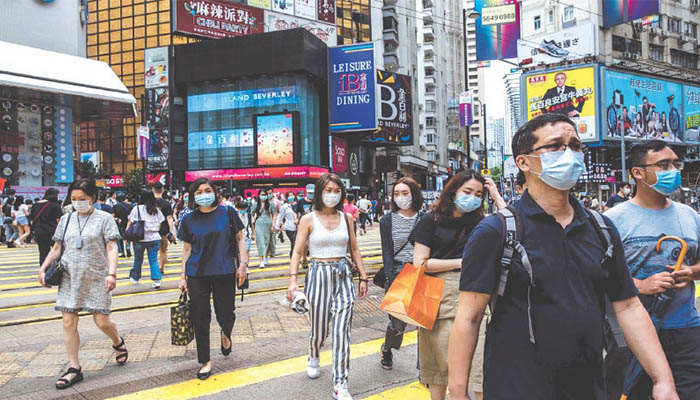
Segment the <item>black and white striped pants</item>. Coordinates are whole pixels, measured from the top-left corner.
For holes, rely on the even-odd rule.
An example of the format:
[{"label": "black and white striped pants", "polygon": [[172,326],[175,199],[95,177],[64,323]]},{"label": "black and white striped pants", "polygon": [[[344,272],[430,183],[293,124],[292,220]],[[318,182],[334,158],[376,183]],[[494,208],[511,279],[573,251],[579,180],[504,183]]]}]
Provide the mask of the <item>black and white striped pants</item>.
[{"label": "black and white striped pants", "polygon": [[345,260],[334,262],[323,262],[312,260],[306,276],[305,293],[309,302],[311,329],[309,344],[309,352],[311,357],[317,358],[331,328],[332,340],[333,382],[337,384],[347,381],[350,359],[350,336],[355,293],[350,266]]}]

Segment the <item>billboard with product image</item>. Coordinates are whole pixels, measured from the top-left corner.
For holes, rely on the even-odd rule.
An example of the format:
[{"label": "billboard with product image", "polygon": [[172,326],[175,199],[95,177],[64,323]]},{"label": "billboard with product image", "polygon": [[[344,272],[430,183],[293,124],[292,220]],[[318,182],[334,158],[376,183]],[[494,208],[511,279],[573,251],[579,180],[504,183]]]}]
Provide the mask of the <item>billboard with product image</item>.
[{"label": "billboard with product image", "polygon": [[643,140],[659,139],[664,141],[680,143],[684,142],[681,112],[683,93],[681,84],[661,79],[606,69],[604,75],[605,94],[602,103],[602,112],[603,127],[606,139],[619,139],[624,131],[625,138]]},{"label": "billboard with product image", "polygon": [[683,85],[683,89],[684,128],[685,143],[700,143],[700,86]]},{"label": "billboard with product image", "polygon": [[265,11],[265,28],[267,32],[271,32],[299,28],[304,28],[321,40],[328,46],[335,46],[337,43],[337,27],[333,24],[329,24],[312,20],[270,11]]},{"label": "billboard with product image", "polygon": [[596,127],[596,67],[591,66],[526,75],[524,77],[526,117],[528,121],[539,115],[547,113],[554,113],[566,115],[576,123],[580,138],[584,141],[597,141],[599,137]]},{"label": "billboard with product image", "polygon": [[256,153],[257,165],[261,166],[270,165],[290,165],[297,161],[295,145],[298,141],[296,138],[298,134],[298,112],[287,112],[289,113],[265,114],[254,116],[254,123],[256,143]]}]

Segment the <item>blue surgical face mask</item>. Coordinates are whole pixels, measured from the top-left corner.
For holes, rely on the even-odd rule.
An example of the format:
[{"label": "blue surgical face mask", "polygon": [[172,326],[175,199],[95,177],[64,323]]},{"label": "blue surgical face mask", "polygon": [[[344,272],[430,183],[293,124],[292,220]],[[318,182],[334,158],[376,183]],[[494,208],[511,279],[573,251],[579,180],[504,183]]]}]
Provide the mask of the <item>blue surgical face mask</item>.
[{"label": "blue surgical face mask", "polygon": [[260,200],[262,201],[266,201],[268,197],[267,195],[260,195]]},{"label": "blue surgical face mask", "polygon": [[553,152],[544,153],[539,156],[541,160],[542,171],[538,177],[546,184],[556,189],[563,190],[568,190],[575,186],[579,178],[585,169],[585,165],[582,152],[574,152],[567,148],[566,150]]},{"label": "blue surgical face mask", "polygon": [[301,200],[305,197],[303,195],[298,195],[298,200]]},{"label": "blue surgical face mask", "polygon": [[467,213],[471,212],[482,206],[483,200],[480,198],[469,194],[459,193],[455,200],[455,205],[459,211],[463,213]]},{"label": "blue surgical face mask", "polygon": [[314,197],[314,193],[307,193],[307,198],[309,199],[313,199]]},{"label": "blue surgical face mask", "polygon": [[657,182],[649,186],[659,193],[665,196],[669,196],[679,189],[681,185],[681,178],[680,171],[676,169],[670,170],[656,171]]},{"label": "blue surgical face mask", "polygon": [[203,193],[205,194],[195,195],[195,203],[200,206],[205,207],[211,206],[215,199],[215,197],[214,193]]},{"label": "blue surgical face mask", "polygon": [[290,203],[294,202],[295,198],[296,197],[291,196],[287,198],[288,202]]}]

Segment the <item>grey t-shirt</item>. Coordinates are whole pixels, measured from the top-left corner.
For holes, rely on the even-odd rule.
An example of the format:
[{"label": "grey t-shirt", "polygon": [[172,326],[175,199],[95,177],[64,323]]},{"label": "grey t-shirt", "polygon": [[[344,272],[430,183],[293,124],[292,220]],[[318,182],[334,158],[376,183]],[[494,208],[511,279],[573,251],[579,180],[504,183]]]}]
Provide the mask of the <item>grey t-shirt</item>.
[{"label": "grey t-shirt", "polygon": [[[677,241],[667,240],[661,244],[661,253],[656,252],[655,245],[659,238],[670,235],[682,238],[688,244],[688,251],[685,258],[684,265],[694,265],[698,258],[698,243],[700,235],[700,216],[692,209],[684,204],[673,202],[663,210],[648,209],[637,205],[630,201],[619,204],[605,213],[617,227],[624,247],[628,267],[633,278],[645,279],[654,274],[666,271],[666,266],[674,266],[679,255],[681,246]],[[659,322],[659,329],[674,329],[700,326],[700,318],[695,307],[695,286],[692,282],[685,289],[675,291],[675,296]],[[640,295],[640,299],[646,304],[651,300],[651,295]]]}]

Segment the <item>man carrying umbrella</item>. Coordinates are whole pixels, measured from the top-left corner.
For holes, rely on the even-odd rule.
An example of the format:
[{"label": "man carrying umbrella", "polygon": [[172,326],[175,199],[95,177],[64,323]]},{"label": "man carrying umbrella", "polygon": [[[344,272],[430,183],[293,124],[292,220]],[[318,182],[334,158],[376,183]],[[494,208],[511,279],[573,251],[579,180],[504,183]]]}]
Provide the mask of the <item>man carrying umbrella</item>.
[{"label": "man carrying umbrella", "polygon": [[[695,306],[695,290],[694,279],[700,279],[700,263],[698,259],[698,244],[700,237],[700,218],[696,212],[686,205],[669,200],[669,196],[680,187],[683,164],[674,152],[665,142],[656,140],[639,143],[631,149],[629,163],[636,185],[636,193],[632,200],[621,204],[606,213],[618,229],[624,246],[628,266],[643,303],[647,308],[657,328],[660,341],[672,370],[677,392],[681,400],[700,399],[700,318]],[[635,362],[630,353],[625,347],[611,352],[607,360],[609,399],[619,399],[621,388],[630,389],[625,391],[628,399],[647,399],[651,392],[651,382],[644,372],[624,375],[631,361]],[[680,269],[674,273],[671,268],[684,255],[679,238],[687,243],[687,252]],[[656,245],[660,238],[668,235],[678,237]]]}]

